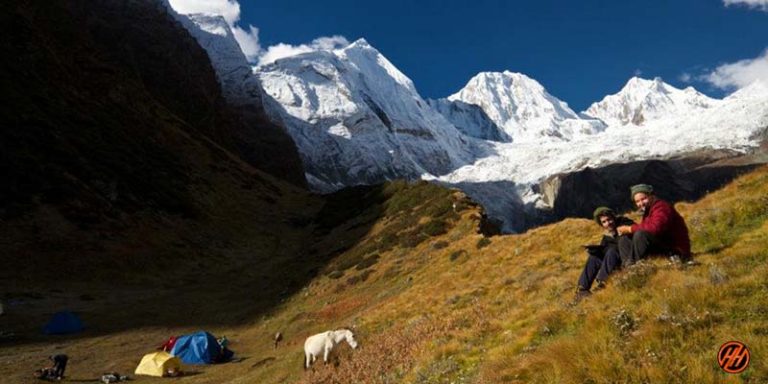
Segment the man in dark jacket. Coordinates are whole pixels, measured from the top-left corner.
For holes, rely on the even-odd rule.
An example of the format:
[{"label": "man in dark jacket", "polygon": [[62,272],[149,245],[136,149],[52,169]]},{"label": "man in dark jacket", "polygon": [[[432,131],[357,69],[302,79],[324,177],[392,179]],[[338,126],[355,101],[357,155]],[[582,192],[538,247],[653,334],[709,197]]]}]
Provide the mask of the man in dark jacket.
[{"label": "man in dark jacket", "polygon": [[53,374],[53,378],[57,380],[63,380],[65,371],[68,360],[68,356],[65,354],[59,354],[55,355],[48,356],[53,363],[53,368],[52,366]]},{"label": "man in dark jacket", "polygon": [[670,254],[679,257],[680,261],[686,262],[691,260],[691,246],[687,227],[684,220],[671,204],[656,197],[652,186],[647,184],[639,184],[631,187],[631,196],[638,209],[642,212],[642,220],[640,224],[618,226],[618,234],[625,235],[619,242],[619,250],[622,260],[626,260],[628,264],[632,264],[652,253]]},{"label": "man in dark jacket", "polygon": [[592,284],[596,279],[598,289],[603,288],[608,277],[613,271],[619,268],[622,264],[618,250],[618,239],[617,226],[622,225],[631,225],[635,223],[631,220],[622,216],[616,216],[615,212],[611,209],[606,207],[599,207],[594,211],[593,216],[595,220],[605,231],[599,246],[586,246],[589,255],[581,275],[578,282],[577,300],[589,294]]}]

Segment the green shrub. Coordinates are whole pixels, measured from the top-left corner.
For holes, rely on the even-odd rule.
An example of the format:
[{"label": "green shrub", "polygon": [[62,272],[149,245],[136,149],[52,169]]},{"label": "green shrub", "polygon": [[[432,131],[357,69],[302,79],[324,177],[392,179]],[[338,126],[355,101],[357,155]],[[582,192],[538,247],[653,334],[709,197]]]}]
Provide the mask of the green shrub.
[{"label": "green shrub", "polygon": [[622,336],[626,336],[638,328],[639,324],[639,319],[632,311],[622,308],[615,312],[614,312],[610,319],[613,324],[616,328],[617,332]]},{"label": "green shrub", "polygon": [[339,270],[332,270],[328,275],[329,278],[333,279],[337,279],[343,276],[344,274],[344,272]]},{"label": "green shrub", "polygon": [[374,254],[369,257],[365,258],[356,265],[356,269],[359,270],[367,269],[377,263],[380,257],[378,254]]},{"label": "green shrub", "polygon": [[341,270],[346,270],[362,262],[367,251],[367,247],[356,247],[350,251],[343,254],[337,258],[334,264],[336,269]]},{"label": "green shrub", "polygon": [[481,249],[491,244],[492,241],[488,238],[487,237],[483,237],[478,241],[476,245],[477,249]]},{"label": "green shrub", "polygon": [[399,241],[399,245],[404,248],[413,248],[417,246],[428,238],[428,236],[421,232],[416,230],[412,230],[404,233],[400,234]]},{"label": "green shrub", "polygon": [[446,222],[442,220],[431,220],[422,227],[422,232],[429,236],[436,236],[447,233],[448,229],[448,226]]},{"label": "green shrub", "polygon": [[383,232],[376,243],[376,250],[379,252],[385,252],[392,249],[397,245],[398,241],[396,234],[388,231]]},{"label": "green shrub", "polygon": [[628,289],[638,289],[644,287],[649,280],[657,272],[657,267],[652,263],[645,261],[640,261],[625,269],[627,270],[624,273],[618,276],[617,280],[617,285]]},{"label": "green shrub", "polygon": [[468,252],[465,250],[456,250],[450,254],[449,259],[452,262],[457,260],[460,258],[464,257],[464,258],[468,257]]},{"label": "green shrub", "polygon": [[357,283],[366,281],[368,277],[372,274],[373,270],[367,270],[362,273],[351,277],[346,280],[347,285],[352,285],[357,284]]}]

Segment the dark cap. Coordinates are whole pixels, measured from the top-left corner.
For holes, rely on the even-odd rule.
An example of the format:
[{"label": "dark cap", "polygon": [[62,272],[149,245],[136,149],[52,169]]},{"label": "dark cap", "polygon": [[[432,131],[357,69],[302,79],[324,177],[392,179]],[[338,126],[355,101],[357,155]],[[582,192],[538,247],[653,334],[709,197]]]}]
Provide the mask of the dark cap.
[{"label": "dark cap", "polygon": [[608,216],[615,217],[616,215],[614,211],[610,208],[603,206],[601,206],[594,210],[593,215],[594,220],[599,224],[601,224],[600,219],[601,216]]},{"label": "dark cap", "polygon": [[633,200],[635,195],[638,193],[653,194],[654,191],[652,186],[649,184],[638,184],[631,187],[631,200]]}]

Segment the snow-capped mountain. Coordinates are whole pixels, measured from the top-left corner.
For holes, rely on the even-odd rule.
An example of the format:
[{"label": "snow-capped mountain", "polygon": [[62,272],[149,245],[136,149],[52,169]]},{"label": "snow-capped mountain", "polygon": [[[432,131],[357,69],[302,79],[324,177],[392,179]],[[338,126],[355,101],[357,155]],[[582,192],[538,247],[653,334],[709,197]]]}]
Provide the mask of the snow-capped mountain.
[{"label": "snow-capped mountain", "polygon": [[[670,158],[703,149],[728,149],[746,153],[759,144],[758,140],[768,134],[768,87],[762,82],[757,82],[721,100],[711,99],[711,108],[697,108],[698,113],[691,112],[684,117],[658,114],[655,119],[647,119],[639,129],[628,130],[622,125],[611,126],[603,132],[566,141],[547,141],[523,143],[494,143],[494,155],[486,157],[436,180],[445,184],[465,186],[468,194],[485,206],[491,216],[503,218],[507,225],[514,224],[517,213],[509,209],[509,202],[499,198],[500,189],[496,194],[486,192],[485,185],[497,189],[505,183],[513,182],[516,196],[520,201],[517,211],[536,209],[547,210],[549,202],[543,200],[537,186],[542,180],[552,175],[579,171],[589,167],[595,168],[610,164],[623,163],[642,160]],[[636,105],[628,104],[631,109]]]},{"label": "snow-capped mountain", "polygon": [[605,127],[601,121],[581,118],[562,101],[548,93],[540,83],[523,74],[506,71],[502,72],[483,72],[470,79],[464,88],[446,99],[453,101],[460,101],[481,107],[492,121],[504,131],[514,142],[536,142],[545,139],[570,140],[576,137],[593,134],[602,131]]},{"label": "snow-capped mountain", "polygon": [[651,81],[633,76],[618,93],[607,96],[599,102],[594,103],[583,113],[589,116],[601,119],[610,126],[618,126],[630,124],[637,125],[642,125],[650,121],[673,117],[685,117],[693,115],[715,106],[719,100],[710,98],[691,87],[680,90],[664,82],[658,77]]},{"label": "snow-capped mountain", "polygon": [[181,15],[171,10],[172,15],[184,26],[208,54],[222,88],[223,94],[230,104],[237,106],[260,105],[262,101],[262,90],[257,78],[253,75],[251,67],[235,38],[233,32],[224,18],[218,15],[196,14]]},{"label": "snow-capped mountain", "polygon": [[429,106],[416,91],[413,83],[365,40],[361,39],[344,48],[332,51],[316,51],[285,58],[257,69],[257,74],[267,95],[278,104],[267,107],[273,117],[282,121],[293,137],[302,154],[310,183],[318,189],[331,190],[348,185],[374,183],[395,178],[418,178],[425,174],[441,175],[474,161],[485,146],[482,142],[464,135],[444,117]]},{"label": "snow-capped mountain", "polygon": [[464,134],[468,136],[485,140],[503,142],[508,142],[512,139],[503,131],[490,119],[482,108],[476,105],[465,103],[461,101],[451,101],[447,99],[439,99],[437,100],[427,99],[428,104],[452,123],[458,129]]},{"label": "snow-capped mountain", "polygon": [[546,91],[542,85],[523,74],[483,72],[472,78],[463,89],[445,99],[427,102],[419,95],[410,79],[363,39],[339,50],[306,52],[248,71],[243,53],[236,54],[236,42],[223,20],[194,15],[185,25],[209,54],[229,101],[241,106],[264,106],[271,118],[285,126],[300,151],[308,181],[315,190],[330,191],[353,185],[376,183],[392,178],[426,179],[460,188],[485,206],[490,216],[504,220],[506,230],[521,229],[519,216],[551,209],[551,201],[542,197],[539,184],[549,176],[617,163],[664,158],[704,149],[728,149],[745,152],[756,146],[768,128],[768,87],[759,82],[722,100],[712,99],[691,88],[680,90],[660,80],[631,79],[617,95],[609,95],[580,115]]}]

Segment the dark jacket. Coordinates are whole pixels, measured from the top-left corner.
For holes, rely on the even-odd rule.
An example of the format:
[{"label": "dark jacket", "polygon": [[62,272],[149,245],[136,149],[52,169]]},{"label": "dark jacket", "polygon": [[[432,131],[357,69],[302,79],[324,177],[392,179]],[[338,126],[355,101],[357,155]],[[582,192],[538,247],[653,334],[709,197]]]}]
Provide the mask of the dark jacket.
[{"label": "dark jacket", "polygon": [[[613,231],[607,231],[605,232],[601,241],[601,246],[607,247],[609,246],[618,247],[618,235],[616,231]],[[635,224],[633,220],[623,216],[617,216],[615,219],[615,227],[626,225],[630,225],[631,226]]]},{"label": "dark jacket", "polygon": [[[613,248],[618,248],[618,240],[619,236],[615,230],[611,231],[605,231],[601,240],[599,247],[592,249],[589,253],[595,256],[601,257],[604,256],[608,249]],[[615,219],[615,223],[616,227],[624,225],[635,225],[634,221],[626,217],[622,216],[617,216]]]},{"label": "dark jacket", "polygon": [[656,237],[662,245],[668,247],[677,252],[684,258],[690,258],[691,254],[691,248],[688,230],[684,220],[671,204],[663,200],[656,199],[644,213],[641,223],[632,225],[632,232],[641,231],[645,231]]}]

